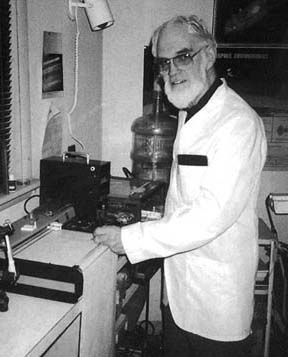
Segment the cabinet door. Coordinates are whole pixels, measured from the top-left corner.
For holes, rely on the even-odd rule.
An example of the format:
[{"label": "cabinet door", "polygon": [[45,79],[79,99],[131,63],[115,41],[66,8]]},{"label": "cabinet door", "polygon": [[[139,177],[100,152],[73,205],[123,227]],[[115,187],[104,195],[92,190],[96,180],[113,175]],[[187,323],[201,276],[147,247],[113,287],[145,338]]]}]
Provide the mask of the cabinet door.
[{"label": "cabinet door", "polygon": [[79,338],[80,334],[80,327],[81,317],[79,314],[74,321],[62,332],[43,355],[43,356],[48,357],[62,357],[66,356],[73,357],[78,357],[80,348],[79,344],[80,340]]}]

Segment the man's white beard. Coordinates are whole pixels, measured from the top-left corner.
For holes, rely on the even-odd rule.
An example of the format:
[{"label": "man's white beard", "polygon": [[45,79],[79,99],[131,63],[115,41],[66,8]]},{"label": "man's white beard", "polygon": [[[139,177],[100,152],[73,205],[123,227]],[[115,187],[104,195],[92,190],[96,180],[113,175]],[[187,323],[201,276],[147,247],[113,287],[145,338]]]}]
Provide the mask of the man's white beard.
[{"label": "man's white beard", "polygon": [[190,86],[183,88],[179,90],[175,89],[172,89],[172,88],[168,80],[165,84],[164,88],[168,99],[176,108],[181,109],[188,108],[193,100],[193,90]]}]

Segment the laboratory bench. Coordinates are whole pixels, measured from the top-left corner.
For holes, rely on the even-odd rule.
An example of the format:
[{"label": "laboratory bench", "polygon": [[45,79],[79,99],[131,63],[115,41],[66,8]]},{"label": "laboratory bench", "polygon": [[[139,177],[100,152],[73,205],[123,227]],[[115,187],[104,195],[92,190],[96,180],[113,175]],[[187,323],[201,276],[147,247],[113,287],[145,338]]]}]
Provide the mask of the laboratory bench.
[{"label": "laboratory bench", "polygon": [[[62,204],[60,211],[54,210],[51,217],[43,204],[34,210],[32,218],[28,215],[13,223],[14,231],[10,237],[16,268],[18,274],[16,284],[8,284],[7,293],[9,300],[8,311],[1,312],[0,327],[1,331],[0,342],[0,356],[18,357],[47,356],[109,357],[115,356],[116,347],[121,331],[134,328],[146,302],[145,319],[149,320],[149,281],[162,265],[162,260],[155,260],[132,265],[124,255],[119,257],[106,247],[94,244],[92,231],[74,229],[67,225],[77,218],[74,207]],[[121,224],[127,224],[142,220],[158,219],[161,214],[150,207],[160,202],[162,206],[166,186],[159,182],[140,182],[140,187],[123,178],[112,178],[109,197],[104,208],[97,210],[97,219],[121,218]],[[5,269],[5,252],[0,249],[0,275]],[[122,222],[123,218],[117,213],[125,211],[128,218],[133,217],[132,221]],[[121,276],[129,279],[121,285]],[[2,276],[0,283],[4,281]],[[144,211],[145,217],[141,216]]]},{"label": "laboratory bench", "polygon": [[11,293],[8,293],[9,299],[9,311],[1,313],[0,356],[20,357],[27,356],[31,357],[35,356],[78,356],[78,352],[80,348],[80,339],[81,309],[80,304],[72,304],[54,301]]},{"label": "laboratory bench", "polygon": [[[0,325],[0,356],[19,357],[30,356],[63,356],[100,357],[113,356],[115,347],[115,335],[114,331],[115,319],[115,296],[117,261],[117,256],[104,246],[96,246],[90,234],[65,230],[52,230],[48,227],[37,234],[26,246],[21,245],[14,255],[16,268],[20,261],[46,265],[48,270],[54,267],[61,269],[71,267],[83,275],[83,282],[75,296],[76,289],[72,282],[65,282],[65,277],[59,281],[51,280],[28,273],[20,274],[16,285],[6,292],[9,299],[8,311],[1,312]],[[51,290],[54,294],[50,294]]]},{"label": "laboratory bench", "polygon": [[[104,246],[95,244],[92,239],[92,234],[77,231],[61,229],[56,225],[48,224],[43,217],[38,220],[37,232],[20,232],[23,226],[27,225],[27,217],[13,224],[16,230],[13,234],[14,242],[13,254],[16,267],[20,272],[16,284],[11,285],[6,293],[9,298],[8,311],[1,312],[0,325],[1,330],[0,339],[0,356],[19,357],[47,356],[110,357],[115,356],[118,339],[122,332],[134,328],[146,302],[145,318],[149,320],[149,284],[152,277],[158,270],[162,264],[162,260],[155,260],[134,265],[130,264],[126,256],[117,256]],[[133,276],[128,277],[131,284],[120,287],[118,281],[124,270],[132,272]],[[4,256],[0,250],[0,270],[3,270]],[[64,215],[66,220],[70,212],[68,208]],[[61,222],[62,214],[54,218]],[[20,236],[26,238],[22,243]],[[79,280],[79,275],[84,278]]]}]

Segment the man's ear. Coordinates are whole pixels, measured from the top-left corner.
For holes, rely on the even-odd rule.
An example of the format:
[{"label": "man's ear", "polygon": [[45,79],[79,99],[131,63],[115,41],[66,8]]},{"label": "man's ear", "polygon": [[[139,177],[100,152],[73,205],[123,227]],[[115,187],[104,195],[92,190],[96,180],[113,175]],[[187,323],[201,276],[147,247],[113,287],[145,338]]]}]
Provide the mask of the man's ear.
[{"label": "man's ear", "polygon": [[217,51],[215,46],[213,45],[208,45],[206,50],[205,53],[207,57],[207,68],[208,70],[212,68],[214,65],[216,61],[217,55]]}]

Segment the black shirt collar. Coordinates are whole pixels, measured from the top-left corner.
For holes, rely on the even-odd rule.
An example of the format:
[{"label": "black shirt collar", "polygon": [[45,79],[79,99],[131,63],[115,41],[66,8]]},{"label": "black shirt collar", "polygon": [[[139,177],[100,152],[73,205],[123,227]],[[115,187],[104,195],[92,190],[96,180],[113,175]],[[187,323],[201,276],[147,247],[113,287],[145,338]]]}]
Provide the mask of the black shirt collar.
[{"label": "black shirt collar", "polygon": [[222,83],[222,82],[218,77],[213,83],[209,89],[207,91],[201,98],[196,105],[192,106],[192,107],[187,109],[187,116],[185,120],[185,123],[194,115],[201,109],[205,106],[216,90]]}]

